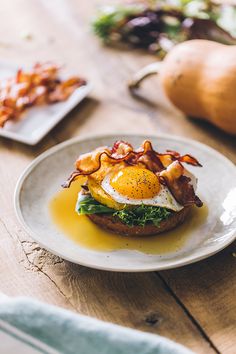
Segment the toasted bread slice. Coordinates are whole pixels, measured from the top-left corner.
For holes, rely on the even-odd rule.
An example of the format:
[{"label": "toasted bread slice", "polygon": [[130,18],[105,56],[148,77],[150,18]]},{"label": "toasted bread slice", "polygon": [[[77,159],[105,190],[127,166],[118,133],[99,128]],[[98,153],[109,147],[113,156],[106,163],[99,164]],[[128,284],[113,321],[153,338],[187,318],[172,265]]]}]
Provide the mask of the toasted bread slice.
[{"label": "toasted bread slice", "polygon": [[154,235],[162,233],[170,230],[181,224],[186,218],[191,208],[192,207],[184,207],[181,211],[172,213],[167,219],[162,221],[158,227],[153,224],[149,224],[145,226],[129,226],[121,222],[120,219],[109,214],[95,214],[87,215],[92,221],[100,227],[114,233],[122,235],[132,235],[143,236]]}]

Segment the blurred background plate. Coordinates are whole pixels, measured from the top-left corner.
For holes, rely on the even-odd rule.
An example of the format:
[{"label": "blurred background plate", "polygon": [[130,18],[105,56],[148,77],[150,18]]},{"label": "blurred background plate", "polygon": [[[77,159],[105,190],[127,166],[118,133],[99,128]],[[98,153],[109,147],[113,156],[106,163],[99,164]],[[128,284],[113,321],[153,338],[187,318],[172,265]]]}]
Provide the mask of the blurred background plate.
[{"label": "blurred background plate", "polygon": [[[3,128],[0,128],[0,136],[6,137],[29,145],[35,145],[59,122],[74,108],[88,95],[91,90],[91,84],[87,84],[76,89],[70,97],[66,101],[48,105],[39,105],[26,110],[22,115],[18,121],[8,121]],[[16,71],[20,68],[11,64],[0,62],[0,80],[15,76]]]}]

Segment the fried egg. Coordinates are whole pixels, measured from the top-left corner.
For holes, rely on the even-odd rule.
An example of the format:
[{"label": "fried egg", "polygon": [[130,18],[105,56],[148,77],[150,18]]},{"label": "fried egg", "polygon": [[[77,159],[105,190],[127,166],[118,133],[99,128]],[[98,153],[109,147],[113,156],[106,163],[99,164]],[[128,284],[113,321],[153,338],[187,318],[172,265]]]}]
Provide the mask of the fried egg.
[{"label": "fried egg", "polygon": [[129,205],[142,205],[157,206],[170,209],[177,212],[184,208],[178,203],[173,196],[167,186],[160,184],[158,177],[151,170],[136,166],[129,166],[119,170],[115,170],[107,174],[100,185],[106,193],[114,200],[119,203]]}]

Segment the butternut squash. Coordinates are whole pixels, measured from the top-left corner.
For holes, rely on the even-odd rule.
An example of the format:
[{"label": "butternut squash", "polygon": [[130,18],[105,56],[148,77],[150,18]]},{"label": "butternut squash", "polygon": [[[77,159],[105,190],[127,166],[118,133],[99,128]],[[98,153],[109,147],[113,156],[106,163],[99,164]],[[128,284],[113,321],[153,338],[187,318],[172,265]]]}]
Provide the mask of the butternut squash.
[{"label": "butternut squash", "polygon": [[137,88],[140,82],[146,77],[153,74],[159,74],[162,85],[167,96],[173,104],[187,115],[204,119],[209,121],[224,131],[228,133],[236,135],[236,45],[230,46],[211,41],[203,40],[190,40],[177,45],[171,50],[162,62],[154,63],[146,67],[137,73],[130,85],[131,89]]}]

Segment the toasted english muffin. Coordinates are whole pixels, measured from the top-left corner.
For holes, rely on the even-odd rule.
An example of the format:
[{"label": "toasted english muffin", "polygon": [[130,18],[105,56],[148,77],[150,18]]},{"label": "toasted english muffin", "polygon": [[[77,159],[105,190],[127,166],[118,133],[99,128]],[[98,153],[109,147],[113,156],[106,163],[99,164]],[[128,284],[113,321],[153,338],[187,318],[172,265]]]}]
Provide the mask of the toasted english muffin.
[{"label": "toasted english muffin", "polygon": [[185,206],[181,211],[172,213],[167,219],[160,222],[159,226],[156,226],[152,223],[148,224],[144,226],[129,226],[125,224],[117,217],[113,216],[109,214],[95,214],[87,215],[91,221],[100,227],[106,230],[117,234],[124,235],[142,236],[155,235],[168,231],[183,223],[187,216],[192,206]]}]

